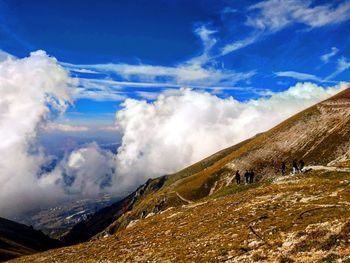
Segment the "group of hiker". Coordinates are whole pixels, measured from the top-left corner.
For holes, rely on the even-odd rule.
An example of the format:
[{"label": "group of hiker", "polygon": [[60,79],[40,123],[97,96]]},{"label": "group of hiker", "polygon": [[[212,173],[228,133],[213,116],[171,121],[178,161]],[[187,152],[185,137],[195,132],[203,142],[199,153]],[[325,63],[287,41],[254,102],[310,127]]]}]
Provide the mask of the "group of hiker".
[{"label": "group of hiker", "polygon": [[[305,164],[303,160],[298,160],[300,161],[294,160],[293,160],[291,165],[292,169],[292,174],[295,175],[295,174],[304,172],[304,170]],[[249,184],[250,184],[254,182],[254,178],[255,174],[253,170],[252,169],[250,170],[246,170],[244,174],[244,182],[242,183]],[[281,172],[282,176],[285,176],[287,171],[287,167],[286,162],[283,161],[281,164]],[[237,170],[235,174],[235,178],[237,185],[240,185],[241,183],[241,175],[239,170]]]},{"label": "group of hiker", "polygon": [[[298,160],[300,161],[294,160],[292,162],[292,174],[295,174],[304,172],[304,170],[305,164],[303,160]],[[281,167],[281,172],[282,176],[285,176],[286,174],[287,167],[285,162],[282,162]]]},{"label": "group of hiker", "polygon": [[[245,184],[250,184],[254,182],[254,178],[255,174],[253,170],[246,170],[244,174],[244,180]],[[236,182],[238,185],[241,184],[241,177],[240,172],[241,171],[237,170],[235,176]]]}]

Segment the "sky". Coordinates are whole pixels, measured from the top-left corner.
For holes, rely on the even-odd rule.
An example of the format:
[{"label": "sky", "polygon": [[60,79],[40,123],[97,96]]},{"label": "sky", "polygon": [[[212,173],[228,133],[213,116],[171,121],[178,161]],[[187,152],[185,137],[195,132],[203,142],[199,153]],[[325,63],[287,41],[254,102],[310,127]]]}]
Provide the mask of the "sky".
[{"label": "sky", "polygon": [[350,70],[350,47],[349,43],[350,23],[349,19],[350,1],[308,1],[290,0],[282,1],[272,0],[263,2],[255,1],[196,1],[166,0],[144,1],[77,1],[32,1],[14,0],[12,1],[0,1],[0,46],[2,50],[18,57],[24,57],[34,50],[44,50],[59,61],[62,66],[70,70],[72,76],[80,78],[79,90],[76,91],[74,104],[59,121],[84,125],[112,125],[114,121],[114,114],[126,98],[153,100],[162,92],[175,91],[182,87],[204,90],[223,98],[231,96],[239,100],[247,100],[260,97],[267,91],[283,91],[300,81],[310,81],[325,86],[348,78]]},{"label": "sky", "polygon": [[0,216],[12,218],[34,209],[51,207],[62,202],[91,198],[107,193],[117,196],[123,196],[148,179],[175,172],[216,152],[271,128],[292,115],[349,87],[350,61],[350,0],[336,1],[280,0],[252,1],[186,0],[80,1],[0,0],[0,156]]}]

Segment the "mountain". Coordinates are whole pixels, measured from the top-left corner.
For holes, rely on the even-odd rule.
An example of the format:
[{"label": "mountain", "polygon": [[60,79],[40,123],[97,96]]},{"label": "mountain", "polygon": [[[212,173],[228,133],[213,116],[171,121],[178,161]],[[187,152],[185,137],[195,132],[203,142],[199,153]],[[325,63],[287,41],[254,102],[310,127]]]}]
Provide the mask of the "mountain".
[{"label": "mountain", "polygon": [[[86,261],[90,260],[133,261],[186,261],[271,262],[326,262],[341,261],[350,258],[350,220],[350,88],[335,96],[309,108],[293,116],[270,130],[217,153],[176,173],[149,180],[130,195],[116,203],[99,211],[87,220],[81,222],[61,239],[68,243],[73,244],[89,240],[92,241],[73,246],[40,254],[40,261],[49,262],[53,258],[58,261]],[[256,183],[236,186],[233,173],[237,170],[254,169],[256,176]],[[304,174],[289,175],[293,159],[304,160],[307,166]],[[288,176],[280,176],[280,166],[282,161],[287,162]],[[18,261],[37,260],[38,256],[25,257]]]},{"label": "mountain", "polygon": [[52,239],[45,235],[40,231],[34,229],[25,225],[21,224],[2,218],[0,218],[0,261],[8,260],[12,258],[35,253],[62,246],[62,243],[57,240]]},{"label": "mountain", "polygon": [[158,214],[130,222],[126,228],[112,235],[76,245],[17,259],[13,262],[202,262],[268,262],[310,262],[349,262],[350,254],[350,169],[341,168],[330,172],[326,168],[307,172],[303,174],[283,176],[253,184],[237,186],[233,184],[207,198],[188,204],[167,209]]},{"label": "mountain", "polygon": [[[131,221],[165,209],[189,203],[214,194],[232,183],[234,170],[254,169],[257,181],[264,181],[279,174],[281,161],[285,161],[289,167],[293,159],[303,159],[307,165],[344,165],[350,157],[350,88],[331,98],[309,108],[295,115],[268,131],[217,153],[174,174],[150,180],[123,200],[103,209],[87,220],[79,223],[66,235],[61,239],[71,244],[85,241],[95,236],[101,236],[121,230]],[[129,211],[125,216],[122,209],[127,206]]]},{"label": "mountain", "polygon": [[[132,211],[133,217],[135,217],[134,213],[136,210],[136,217],[144,217],[156,210],[161,210],[168,206],[173,205],[175,206],[183,204],[183,200],[180,199],[176,194],[173,199],[169,199],[165,203],[163,197],[158,195],[159,190],[163,188],[168,190],[172,188],[173,184],[179,180],[190,176],[214,164],[234,150],[238,148],[247,141],[221,151],[203,160],[172,175],[168,175],[153,179],[149,179],[146,183],[142,185],[129,195],[121,200],[111,205],[100,210],[86,220],[80,222],[76,225],[67,233],[61,237],[61,240],[67,244],[74,244],[86,241],[95,236],[102,236],[107,235],[126,225],[131,219],[127,218],[126,221],[123,221],[125,212],[129,212]],[[122,218],[120,223],[114,224],[109,228],[108,228],[113,223],[119,222],[118,218]],[[170,194],[174,193],[172,190]]]},{"label": "mountain", "polygon": [[162,177],[152,180],[148,180],[145,184],[140,187],[134,192],[125,198],[117,202],[98,211],[87,219],[80,222],[73,227],[67,234],[62,236],[61,239],[65,244],[73,244],[86,241],[97,234],[103,231],[111,224],[120,217],[121,217],[126,210],[132,209],[135,203],[143,198],[149,194],[160,189],[163,185],[166,177]]}]

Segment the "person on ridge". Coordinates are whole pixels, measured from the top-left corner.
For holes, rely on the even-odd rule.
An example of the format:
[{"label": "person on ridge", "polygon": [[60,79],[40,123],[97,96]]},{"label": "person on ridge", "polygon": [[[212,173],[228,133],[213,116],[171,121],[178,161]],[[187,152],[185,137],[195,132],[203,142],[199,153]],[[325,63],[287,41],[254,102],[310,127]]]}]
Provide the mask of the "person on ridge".
[{"label": "person on ridge", "polygon": [[294,170],[291,172],[295,175],[297,172],[298,174],[298,168],[297,161],[295,160],[293,160],[292,165],[292,169]]},{"label": "person on ridge", "polygon": [[235,174],[235,177],[237,185],[239,185],[241,181],[241,177],[238,169]]},{"label": "person on ridge", "polygon": [[249,182],[250,174],[248,170],[246,170],[244,175],[245,179],[245,184],[248,184]]},{"label": "person on ridge", "polygon": [[286,172],[286,163],[283,161],[281,165],[281,172],[282,176],[285,176]]},{"label": "person on ridge", "polygon": [[255,174],[253,170],[250,170],[249,177],[249,183],[252,184],[254,182],[254,178]]}]

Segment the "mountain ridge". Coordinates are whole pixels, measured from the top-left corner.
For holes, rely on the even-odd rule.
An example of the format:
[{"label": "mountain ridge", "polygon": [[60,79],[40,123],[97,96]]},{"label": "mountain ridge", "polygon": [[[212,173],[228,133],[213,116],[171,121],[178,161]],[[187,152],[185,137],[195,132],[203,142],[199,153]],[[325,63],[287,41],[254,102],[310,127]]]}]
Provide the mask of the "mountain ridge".
[{"label": "mountain ridge", "polygon": [[[80,238],[81,229],[76,227],[61,239],[71,244],[112,234],[125,228],[130,222],[165,210],[170,207],[174,207],[188,204],[185,200],[190,201],[196,201],[214,194],[232,183],[234,170],[254,169],[257,175],[257,181],[267,180],[279,174],[280,163],[285,160],[289,166],[293,159],[304,159],[308,165],[319,165],[336,164],[350,158],[350,106],[350,87],[332,97],[308,108],[289,118],[271,129],[208,157],[174,174],[161,177],[164,181],[154,189],[148,185],[157,184],[159,178],[151,179],[126,198],[120,201],[115,210],[106,207],[112,214],[107,223],[103,221],[103,216],[99,216],[102,221],[95,220],[93,225],[98,226],[94,231],[86,231],[90,234]],[[84,221],[79,226],[92,224],[92,221]],[[127,214],[123,209],[123,204],[127,204],[128,209]],[[140,195],[140,189],[149,189]]]},{"label": "mountain ridge", "polygon": [[[350,87],[340,93],[298,113],[265,132],[216,153],[176,173],[149,180],[123,199],[99,211],[86,220],[79,223],[62,238],[66,245],[75,245],[17,259],[15,262],[38,261],[49,262],[53,259],[59,262],[93,262],[97,260],[140,261],[153,261],[157,260],[174,261],[207,261],[212,260],[232,262],[332,262],[332,260],[350,260],[350,223],[349,219],[350,186]],[[254,169],[257,176],[254,184],[240,185],[234,184],[234,174],[236,170]],[[291,163],[294,159],[306,161],[306,168],[303,174],[291,175]],[[282,160],[288,165],[287,176],[281,176],[280,167]]]}]

